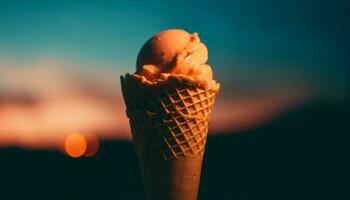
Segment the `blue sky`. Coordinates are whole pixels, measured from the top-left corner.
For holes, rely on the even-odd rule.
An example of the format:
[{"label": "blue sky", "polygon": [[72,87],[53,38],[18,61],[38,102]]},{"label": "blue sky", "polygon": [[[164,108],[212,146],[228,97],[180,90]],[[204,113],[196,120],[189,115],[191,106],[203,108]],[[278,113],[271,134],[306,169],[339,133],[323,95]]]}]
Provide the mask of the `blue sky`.
[{"label": "blue sky", "polygon": [[349,69],[348,51],[349,43],[349,27],[348,22],[350,6],[344,1],[303,1],[299,0],[245,1],[186,1],[182,0],[172,1],[62,1],[2,1],[0,3],[0,57],[9,57],[20,62],[27,62],[44,57],[51,57],[80,63],[82,67],[87,63],[97,67],[115,68],[119,71],[132,72],[135,64],[137,53],[142,45],[149,37],[162,30],[172,28],[181,28],[191,32],[198,32],[202,40],[209,47],[209,62],[212,66],[219,80],[230,85],[236,84],[257,85],[264,83],[288,80],[292,82],[305,81],[313,85],[331,90],[335,88],[342,90],[347,88]]}]

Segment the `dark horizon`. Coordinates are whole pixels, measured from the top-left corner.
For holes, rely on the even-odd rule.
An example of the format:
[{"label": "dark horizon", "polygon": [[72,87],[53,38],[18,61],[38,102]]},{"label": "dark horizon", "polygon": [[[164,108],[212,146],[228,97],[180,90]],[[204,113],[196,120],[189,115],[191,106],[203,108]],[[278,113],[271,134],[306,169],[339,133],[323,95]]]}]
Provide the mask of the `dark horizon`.
[{"label": "dark horizon", "polygon": [[[230,200],[235,199],[341,199],[349,195],[345,185],[348,166],[346,159],[349,147],[346,143],[346,134],[350,131],[347,125],[347,116],[350,110],[350,104],[337,105],[324,103],[313,103],[307,106],[290,111],[280,118],[262,127],[237,134],[225,134],[208,137],[203,166],[199,199],[208,200],[217,198]],[[1,196],[7,199],[114,199],[143,199],[143,187],[135,150],[132,143],[127,141],[102,141],[100,151],[95,157],[72,159],[57,151],[29,150],[24,150],[16,148],[0,149],[0,155]]]}]

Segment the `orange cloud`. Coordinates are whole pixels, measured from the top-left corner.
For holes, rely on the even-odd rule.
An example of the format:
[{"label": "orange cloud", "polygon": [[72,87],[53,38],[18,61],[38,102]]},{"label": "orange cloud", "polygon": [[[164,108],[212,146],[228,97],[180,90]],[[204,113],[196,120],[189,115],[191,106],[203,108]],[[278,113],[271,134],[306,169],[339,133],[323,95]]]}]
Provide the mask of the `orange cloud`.
[{"label": "orange cloud", "polygon": [[[240,94],[229,96],[219,96],[217,100],[212,114],[211,125],[209,131],[213,133],[232,133],[241,131],[247,129],[252,129],[270,121],[286,111],[305,102],[309,97],[298,89],[286,88],[283,91],[275,90],[266,91],[261,94],[240,95]],[[287,91],[289,92],[282,92]]]},{"label": "orange cloud", "polygon": [[[75,132],[82,133],[94,133],[101,139],[130,139],[131,137],[128,121],[125,115],[125,109],[120,90],[119,79],[120,73],[113,70],[85,68],[70,64],[57,62],[48,59],[28,65],[0,63],[0,146],[18,146],[32,148],[60,148],[67,135]],[[231,133],[255,127],[267,122],[292,106],[304,101],[305,95],[297,88],[289,89],[287,94],[274,89],[258,94],[245,94],[238,92],[233,94],[228,85],[224,85],[215,105],[210,126],[210,133]]]}]

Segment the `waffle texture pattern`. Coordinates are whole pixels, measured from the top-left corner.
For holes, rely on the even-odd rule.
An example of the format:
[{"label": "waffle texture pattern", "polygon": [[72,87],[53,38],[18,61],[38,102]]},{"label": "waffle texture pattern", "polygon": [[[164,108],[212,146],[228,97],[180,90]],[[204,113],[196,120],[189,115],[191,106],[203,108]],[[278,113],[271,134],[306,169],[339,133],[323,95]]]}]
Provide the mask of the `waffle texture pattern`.
[{"label": "waffle texture pattern", "polygon": [[202,157],[205,149],[210,115],[218,90],[210,89],[206,90],[196,86],[174,79],[169,79],[166,83],[153,86],[148,86],[143,84],[138,80],[134,79],[128,75],[121,77],[121,82],[124,99],[126,106],[134,142],[142,168],[146,161],[148,166],[161,160],[169,160],[184,157],[197,156]]}]

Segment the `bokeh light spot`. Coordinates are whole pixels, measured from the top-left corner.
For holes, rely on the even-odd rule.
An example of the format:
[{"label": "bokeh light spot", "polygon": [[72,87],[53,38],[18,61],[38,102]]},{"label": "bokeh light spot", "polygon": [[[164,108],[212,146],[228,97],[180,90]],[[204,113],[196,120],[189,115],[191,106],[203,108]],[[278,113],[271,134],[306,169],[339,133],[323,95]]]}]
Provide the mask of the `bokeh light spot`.
[{"label": "bokeh light spot", "polygon": [[87,142],[87,148],[84,155],[86,157],[92,157],[96,155],[99,149],[99,141],[98,137],[94,134],[87,134],[85,138]]},{"label": "bokeh light spot", "polygon": [[64,145],[65,151],[70,157],[77,158],[82,156],[86,152],[87,146],[87,142],[85,138],[82,134],[76,133],[72,133],[74,134],[71,134],[66,137]]}]

